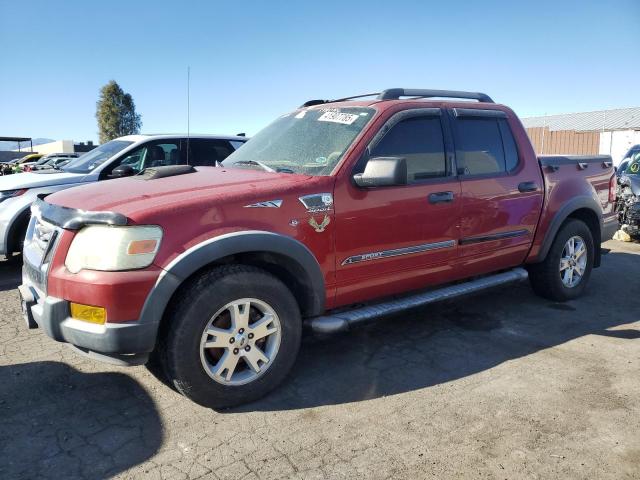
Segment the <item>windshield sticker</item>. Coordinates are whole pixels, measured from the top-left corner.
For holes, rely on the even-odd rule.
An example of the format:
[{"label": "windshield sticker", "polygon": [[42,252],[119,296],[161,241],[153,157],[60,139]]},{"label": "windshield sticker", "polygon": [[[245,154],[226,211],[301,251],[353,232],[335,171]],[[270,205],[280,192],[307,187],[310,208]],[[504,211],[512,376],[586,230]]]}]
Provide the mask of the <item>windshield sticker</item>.
[{"label": "windshield sticker", "polygon": [[360,116],[356,114],[343,113],[333,112],[326,112],[318,118],[318,121],[330,122],[343,124],[350,125],[354,123]]}]

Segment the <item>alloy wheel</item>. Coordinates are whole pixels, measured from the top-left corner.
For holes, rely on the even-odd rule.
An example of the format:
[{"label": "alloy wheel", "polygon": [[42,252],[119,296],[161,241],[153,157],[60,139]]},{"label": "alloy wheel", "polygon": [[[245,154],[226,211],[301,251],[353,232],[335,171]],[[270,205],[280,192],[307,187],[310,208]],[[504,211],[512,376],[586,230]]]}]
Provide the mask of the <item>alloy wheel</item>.
[{"label": "alloy wheel", "polygon": [[573,236],[567,240],[562,252],[559,267],[561,281],[565,287],[572,288],[578,285],[582,279],[586,269],[588,259],[586,245],[582,237],[578,236]]},{"label": "alloy wheel", "polygon": [[252,298],[242,298],[229,303],[213,315],[204,330],[200,343],[200,355],[202,364],[206,372],[214,381],[226,385],[243,385],[251,382],[263,375],[273,363],[280,347],[281,337],[281,326],[279,318],[273,308],[263,301]]}]

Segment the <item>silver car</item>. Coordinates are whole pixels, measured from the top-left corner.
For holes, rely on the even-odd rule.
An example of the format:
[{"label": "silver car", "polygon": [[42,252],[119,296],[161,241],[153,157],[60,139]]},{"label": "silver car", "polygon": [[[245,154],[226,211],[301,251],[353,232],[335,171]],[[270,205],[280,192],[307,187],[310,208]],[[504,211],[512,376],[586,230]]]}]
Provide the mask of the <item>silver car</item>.
[{"label": "silver car", "polygon": [[73,160],[60,169],[39,170],[0,177],[0,255],[10,255],[21,250],[30,215],[30,206],[36,199],[64,189],[87,183],[134,175],[149,167],[180,164],[188,164],[196,166],[214,166],[248,140],[244,136],[192,135],[131,135],[118,138],[101,145]]}]

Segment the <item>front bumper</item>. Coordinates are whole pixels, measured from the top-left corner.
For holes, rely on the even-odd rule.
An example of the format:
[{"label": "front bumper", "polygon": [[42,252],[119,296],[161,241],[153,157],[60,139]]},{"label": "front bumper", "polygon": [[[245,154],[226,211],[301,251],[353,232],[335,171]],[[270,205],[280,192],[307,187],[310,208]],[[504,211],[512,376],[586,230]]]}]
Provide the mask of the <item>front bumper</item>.
[{"label": "front bumper", "polygon": [[154,348],[158,324],[154,323],[142,323],[135,321],[98,325],[71,318],[69,301],[50,296],[40,297],[40,293],[36,287],[25,282],[19,288],[27,323],[32,322],[44,330],[47,335],[56,341],[69,343],[84,353],[96,359],[123,365],[135,365],[145,363],[149,354]]}]

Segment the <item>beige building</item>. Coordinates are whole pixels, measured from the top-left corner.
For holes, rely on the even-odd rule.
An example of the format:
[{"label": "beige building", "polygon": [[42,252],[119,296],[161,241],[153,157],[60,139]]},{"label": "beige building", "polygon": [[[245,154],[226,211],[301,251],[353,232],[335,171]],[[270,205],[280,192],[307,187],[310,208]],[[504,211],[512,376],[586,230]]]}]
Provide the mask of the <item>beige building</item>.
[{"label": "beige building", "polygon": [[633,146],[640,143],[640,107],[628,108],[523,118],[522,121],[533,144],[537,154],[604,154],[611,155],[616,166],[621,160],[625,153]]},{"label": "beige building", "polygon": [[[73,140],[60,140],[58,141],[36,145],[33,146],[33,151],[39,153],[43,154],[58,153],[75,153]],[[28,147],[26,148],[21,148],[20,151],[27,152],[31,149]]]}]

